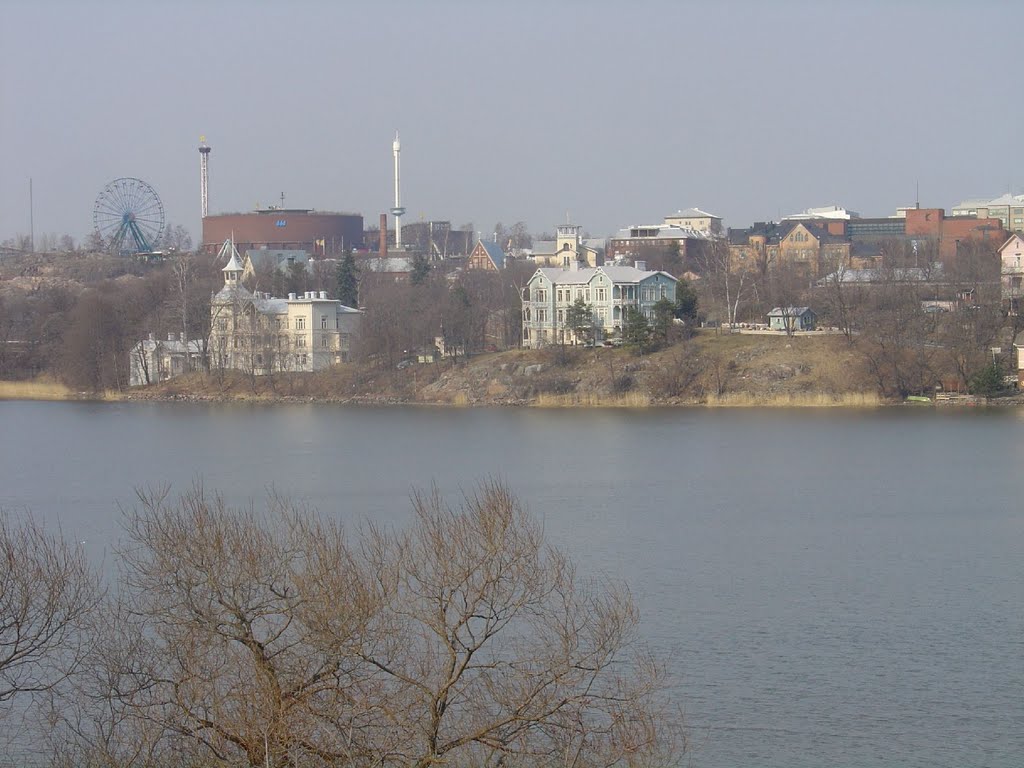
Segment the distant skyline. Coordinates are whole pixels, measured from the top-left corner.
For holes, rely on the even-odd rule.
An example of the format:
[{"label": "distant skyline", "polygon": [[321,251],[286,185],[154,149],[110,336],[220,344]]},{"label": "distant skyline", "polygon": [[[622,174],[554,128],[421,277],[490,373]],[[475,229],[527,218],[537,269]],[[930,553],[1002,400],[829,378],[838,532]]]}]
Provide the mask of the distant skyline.
[{"label": "distant skyline", "polygon": [[654,223],[675,210],[700,206],[735,228],[832,203],[872,216],[892,215],[898,206],[913,205],[918,184],[922,206],[950,208],[962,199],[1024,189],[1015,151],[1024,106],[1015,98],[1017,33],[1024,19],[1024,4],[869,0],[853,3],[523,1],[511,3],[436,0],[432,3],[223,0],[216,2],[140,0],[4,0],[0,7],[0,241],[29,231],[28,179],[33,178],[35,233],[88,235],[95,196],[113,178],[136,175],[160,194],[168,221],[200,236],[199,136],[210,143],[210,212],[218,213],[278,204],[283,191],[286,206],[358,212],[369,227],[392,205],[392,140],[401,131],[404,225],[424,218],[445,219],[490,234],[495,224],[525,221],[532,233],[549,232],[567,216],[598,237],[632,224]]}]

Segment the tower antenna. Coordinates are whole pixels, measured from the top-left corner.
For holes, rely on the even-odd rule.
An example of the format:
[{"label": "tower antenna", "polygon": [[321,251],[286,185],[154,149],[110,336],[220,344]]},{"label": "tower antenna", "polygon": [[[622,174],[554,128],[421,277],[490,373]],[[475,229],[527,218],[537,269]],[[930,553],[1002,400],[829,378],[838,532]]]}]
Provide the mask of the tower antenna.
[{"label": "tower antenna", "polygon": [[206,143],[205,136],[200,136],[200,143],[198,148],[201,159],[201,165],[200,169],[201,175],[201,216],[205,219],[208,215],[208,157],[211,151],[211,147]]},{"label": "tower antenna", "polygon": [[399,135],[397,129],[393,145],[394,169],[394,207],[390,210],[395,219],[395,239],[396,249],[401,249],[402,245],[401,232],[401,218],[406,209],[401,205],[400,184],[400,153],[401,149]]},{"label": "tower antenna", "polygon": [[33,189],[33,181],[30,176],[29,183],[30,220],[30,252],[35,253],[34,240],[34,212]]}]

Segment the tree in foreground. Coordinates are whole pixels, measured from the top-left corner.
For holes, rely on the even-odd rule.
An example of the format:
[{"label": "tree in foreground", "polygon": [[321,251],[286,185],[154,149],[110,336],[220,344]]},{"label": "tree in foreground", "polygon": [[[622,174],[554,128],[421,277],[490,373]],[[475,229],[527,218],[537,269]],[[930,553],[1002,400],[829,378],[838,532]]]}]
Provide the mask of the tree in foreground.
[{"label": "tree in foreground", "polygon": [[[684,750],[678,715],[667,705],[664,671],[638,640],[636,606],[623,586],[581,578],[566,555],[545,541],[542,527],[503,484],[490,481],[452,507],[436,490],[414,495],[415,520],[407,530],[391,531],[369,525],[351,542],[340,526],[272,497],[267,512],[233,508],[198,487],[174,501],[165,493],[141,493],[139,507],[128,513],[118,616],[121,649],[90,669],[101,716],[64,723],[62,732],[79,764],[98,759],[117,731],[116,745],[143,744],[142,756],[167,755],[170,743],[179,760],[207,765],[294,766],[657,766],[677,763]],[[103,670],[117,694],[97,695],[96,669]]]},{"label": "tree in foreground", "polygon": [[30,518],[17,519],[0,510],[0,704],[25,694],[38,694],[50,691],[77,668],[86,651],[87,624],[93,617],[100,600],[99,584],[81,549],[68,543],[61,537],[48,534],[40,523]]}]

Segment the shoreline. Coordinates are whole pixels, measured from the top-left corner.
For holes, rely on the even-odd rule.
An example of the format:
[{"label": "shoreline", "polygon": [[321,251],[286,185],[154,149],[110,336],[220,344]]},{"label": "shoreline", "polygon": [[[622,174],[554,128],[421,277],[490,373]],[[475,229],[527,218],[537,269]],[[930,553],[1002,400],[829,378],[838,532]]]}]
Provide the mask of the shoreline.
[{"label": "shoreline", "polygon": [[151,390],[87,392],[72,390],[56,382],[21,382],[0,380],[0,401],[79,402],[141,402],[226,404],[230,403],[268,405],[309,403],[365,407],[500,408],[570,409],[714,408],[719,409],[768,408],[874,409],[905,405],[901,402],[883,400],[873,393],[848,393],[838,396],[821,393],[794,394],[788,393],[760,397],[742,392],[709,397],[701,400],[680,398],[660,399],[637,391],[617,396],[576,394],[541,394],[532,398],[489,397],[470,398],[428,399],[381,395],[320,396],[237,392],[164,392]]}]

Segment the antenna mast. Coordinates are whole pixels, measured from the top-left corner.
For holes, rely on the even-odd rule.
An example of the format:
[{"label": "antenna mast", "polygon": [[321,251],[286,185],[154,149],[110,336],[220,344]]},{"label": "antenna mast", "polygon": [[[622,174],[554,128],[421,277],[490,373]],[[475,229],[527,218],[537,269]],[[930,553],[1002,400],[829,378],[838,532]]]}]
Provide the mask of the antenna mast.
[{"label": "antenna mast", "polygon": [[205,136],[200,136],[200,143],[198,148],[201,159],[201,216],[205,219],[208,215],[208,157],[211,151],[211,147],[206,144]]},{"label": "antenna mast", "polygon": [[406,209],[401,205],[400,186],[400,155],[401,147],[397,129],[393,145],[394,169],[394,207],[390,210],[395,220],[395,239],[396,249],[402,249],[401,228],[401,218]]}]

